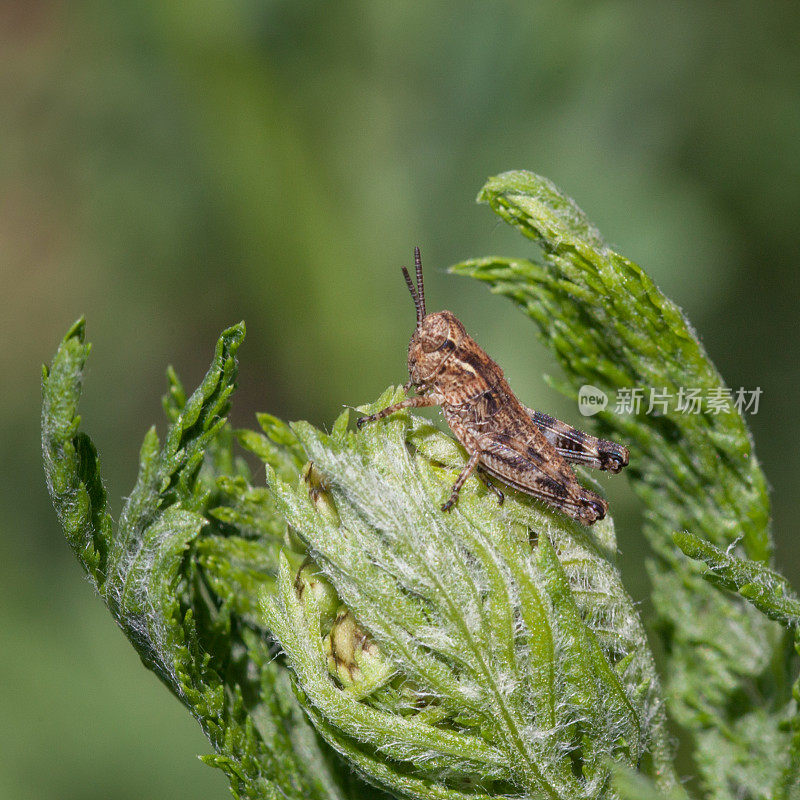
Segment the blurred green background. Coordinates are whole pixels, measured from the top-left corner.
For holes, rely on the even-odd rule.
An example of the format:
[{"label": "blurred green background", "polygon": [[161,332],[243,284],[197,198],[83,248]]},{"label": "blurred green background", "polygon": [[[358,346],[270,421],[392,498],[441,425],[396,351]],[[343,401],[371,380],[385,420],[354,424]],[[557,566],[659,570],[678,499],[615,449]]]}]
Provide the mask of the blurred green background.
[{"label": "blurred green background", "polygon": [[[422,246],[430,309],[449,307],[504,368],[520,399],[577,423],[580,415],[541,381],[555,365],[533,338],[533,328],[511,305],[444,269],[466,256],[528,254],[531,248],[472,200],[487,176],[524,167],[548,176],[574,197],[619,251],[639,262],[687,312],[730,386],[763,388],[760,412],[750,422],[773,492],[778,564],[794,581],[800,557],[795,521],[800,514],[798,265],[800,201],[800,19],[796,4],[617,2],[453,3],[173,2],[112,3],[31,0],[0,5],[0,269],[2,273],[2,478],[0,485],[0,798],[228,797],[225,779],[193,758],[209,748],[192,719],[140,663],[83,578],[61,535],[45,491],[39,452],[39,371],[74,318],[85,313],[94,347],[85,386],[82,418],[98,445],[115,513],[134,480],[139,443],[148,425],[160,419],[164,367],[172,362],[191,388],[204,373],[220,329],[244,317],[248,328],[232,421],[249,426],[257,409],[329,425],[345,404],[356,405],[405,380],[406,343],[413,326],[413,307],[397,267]],[[631,592],[647,606],[637,506],[621,482],[608,484],[619,528],[624,574]]]}]

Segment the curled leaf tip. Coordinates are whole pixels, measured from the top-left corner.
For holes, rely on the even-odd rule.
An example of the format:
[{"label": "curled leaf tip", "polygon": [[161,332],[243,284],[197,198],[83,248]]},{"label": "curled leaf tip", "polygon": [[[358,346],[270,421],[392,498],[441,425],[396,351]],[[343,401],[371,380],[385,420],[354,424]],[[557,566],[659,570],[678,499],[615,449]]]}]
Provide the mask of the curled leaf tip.
[{"label": "curled leaf tip", "polygon": [[66,334],[64,338],[64,342],[73,338],[77,338],[79,342],[83,343],[85,340],[86,321],[84,316],[82,316],[75,321]]}]

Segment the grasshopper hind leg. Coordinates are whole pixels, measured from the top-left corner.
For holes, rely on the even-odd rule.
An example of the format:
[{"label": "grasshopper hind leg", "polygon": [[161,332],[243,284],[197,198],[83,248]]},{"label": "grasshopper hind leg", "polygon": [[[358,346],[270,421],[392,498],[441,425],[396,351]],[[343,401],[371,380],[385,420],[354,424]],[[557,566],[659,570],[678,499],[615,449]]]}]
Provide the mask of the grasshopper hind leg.
[{"label": "grasshopper hind leg", "polygon": [[556,449],[557,453],[568,462],[580,464],[617,475],[629,462],[629,452],[627,448],[612,441],[598,438],[571,426],[545,413],[526,408],[526,412],[533,422]]}]

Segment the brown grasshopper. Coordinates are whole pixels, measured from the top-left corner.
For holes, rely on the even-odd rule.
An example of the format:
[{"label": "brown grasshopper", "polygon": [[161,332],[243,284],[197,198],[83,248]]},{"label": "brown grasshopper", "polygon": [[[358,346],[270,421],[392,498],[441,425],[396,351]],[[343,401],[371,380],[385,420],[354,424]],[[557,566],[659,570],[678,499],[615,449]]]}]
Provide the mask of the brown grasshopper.
[{"label": "brown grasshopper", "polygon": [[455,482],[449,498],[441,507],[446,512],[456,503],[461,488],[474,469],[502,503],[504,496],[480,471],[486,472],[518,490],[550,504],[568,516],[588,526],[605,516],[608,510],[607,501],[578,482],[569,463],[577,463],[618,474],[629,462],[629,449],[613,442],[594,437],[548,415],[523,406],[512,392],[500,368],[466,332],[464,326],[451,311],[426,312],[420,250],[415,247],[416,289],[405,266],[402,270],[416,308],[417,324],[409,344],[408,355],[409,382],[405,386],[407,391],[413,386],[418,394],[356,421],[358,426],[383,418],[401,409],[440,405],[452,432],[471,456]]}]

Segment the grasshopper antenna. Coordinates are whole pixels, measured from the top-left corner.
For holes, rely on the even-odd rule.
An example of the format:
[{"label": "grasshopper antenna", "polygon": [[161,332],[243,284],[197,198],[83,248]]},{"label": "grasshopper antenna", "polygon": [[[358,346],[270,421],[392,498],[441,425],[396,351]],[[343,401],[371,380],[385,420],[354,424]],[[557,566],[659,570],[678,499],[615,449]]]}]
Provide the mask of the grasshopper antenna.
[{"label": "grasshopper antenna", "polygon": [[420,320],[426,316],[426,310],[424,294],[424,288],[420,250],[418,246],[415,245],[414,252],[416,272],[417,292],[419,300],[418,315],[421,307],[421,316]]},{"label": "grasshopper antenna", "polygon": [[402,266],[401,268],[407,285],[415,305],[417,316],[417,326],[420,325],[425,315],[424,305],[421,305],[419,297],[406,267]]},{"label": "grasshopper antenna", "polygon": [[417,313],[417,326],[421,323],[424,314],[421,314],[421,310],[418,296],[406,266],[401,267],[407,285],[412,297]]}]

